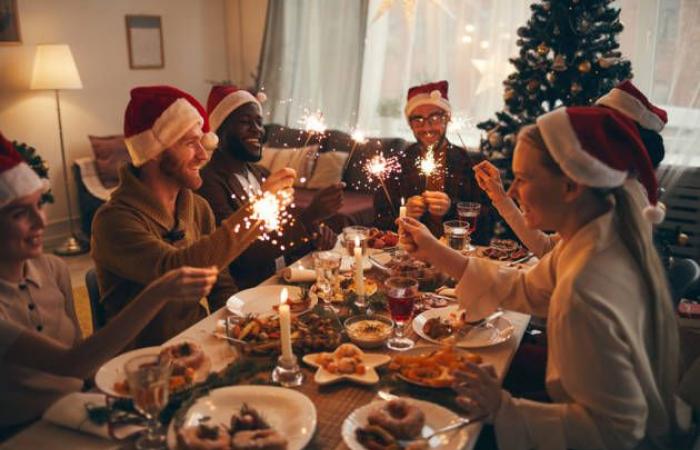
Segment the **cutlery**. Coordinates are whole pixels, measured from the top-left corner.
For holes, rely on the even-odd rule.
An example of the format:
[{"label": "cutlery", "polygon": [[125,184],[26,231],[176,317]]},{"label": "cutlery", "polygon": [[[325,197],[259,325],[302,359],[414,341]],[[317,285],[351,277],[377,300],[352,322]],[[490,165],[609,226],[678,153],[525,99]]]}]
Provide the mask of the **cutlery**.
[{"label": "cutlery", "polygon": [[435,293],[424,293],[423,295],[427,297],[438,299],[442,299],[447,301],[450,302],[456,302],[458,298],[447,296],[442,295]]},{"label": "cutlery", "polygon": [[507,264],[507,267],[514,267],[518,265],[518,264],[522,264],[528,261],[534,257],[535,255],[532,253],[528,253],[527,255],[523,257],[513,261]]},{"label": "cutlery", "polygon": [[483,327],[489,324],[494,320],[504,315],[504,311],[500,309],[493,313],[481,319],[473,321],[466,321],[462,327],[458,330],[457,335],[462,337],[466,335],[470,331],[474,328]]},{"label": "cutlery", "polygon": [[468,418],[460,417],[456,422],[433,431],[433,432],[426,436],[411,440],[397,440],[398,444],[403,448],[404,448],[412,444],[422,442],[427,444],[431,439],[438,435],[446,433],[483,420],[488,416],[486,415],[481,415],[473,418]]}]

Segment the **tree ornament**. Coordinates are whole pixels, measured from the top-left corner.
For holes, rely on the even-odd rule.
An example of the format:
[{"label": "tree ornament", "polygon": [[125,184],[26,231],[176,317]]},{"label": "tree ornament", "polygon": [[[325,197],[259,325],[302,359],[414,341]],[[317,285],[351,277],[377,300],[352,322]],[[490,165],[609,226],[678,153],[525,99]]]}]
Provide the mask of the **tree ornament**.
[{"label": "tree ornament", "polygon": [[554,84],[556,81],[557,77],[555,72],[553,71],[551,71],[547,73],[546,77],[548,81],[550,84]]},{"label": "tree ornament", "polygon": [[600,67],[604,69],[607,69],[611,67],[617,63],[617,59],[616,58],[608,57],[600,57],[597,62]]},{"label": "tree ornament", "polygon": [[503,96],[504,101],[507,102],[511,100],[515,94],[513,89],[508,88],[506,89],[505,90]]},{"label": "tree ornament", "polygon": [[488,141],[490,146],[495,149],[500,149],[503,143],[503,137],[498,131],[494,130],[490,132],[489,132],[487,136]]},{"label": "tree ornament", "polygon": [[537,53],[542,56],[546,56],[549,51],[549,47],[543,42],[544,43],[540,43],[537,48]]},{"label": "tree ornament", "polygon": [[686,233],[680,232],[678,235],[677,241],[679,246],[684,246],[688,245],[689,241],[689,237]]},{"label": "tree ornament", "polygon": [[590,62],[587,60],[583,60],[578,66],[578,68],[579,72],[583,73],[587,73],[590,72],[591,68],[592,67]]},{"label": "tree ornament", "polygon": [[552,65],[552,69],[556,71],[561,72],[565,71],[567,68],[565,57],[564,55],[558,54],[559,55],[555,55],[554,60]]},{"label": "tree ornament", "polygon": [[583,89],[580,83],[576,82],[573,82],[571,85],[570,90],[573,95],[576,95],[580,93]]},{"label": "tree ornament", "polygon": [[540,84],[539,81],[535,80],[536,79],[532,79],[530,80],[529,80],[526,86],[526,88],[530,93],[534,92],[538,89]]}]

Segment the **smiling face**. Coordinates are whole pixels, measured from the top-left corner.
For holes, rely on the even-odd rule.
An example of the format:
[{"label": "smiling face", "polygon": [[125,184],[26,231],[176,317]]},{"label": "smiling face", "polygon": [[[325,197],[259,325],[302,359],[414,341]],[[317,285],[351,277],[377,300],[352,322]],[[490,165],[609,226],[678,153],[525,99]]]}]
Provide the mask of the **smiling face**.
[{"label": "smiling face", "polygon": [[208,161],[209,155],[201,143],[203,133],[199,125],[195,125],[181,138],[169,148],[161,153],[159,163],[159,167],[162,173],[175,181],[179,186],[193,190],[198,189],[202,184],[202,180],[199,173],[202,166]]},{"label": "smiling face", "polygon": [[427,104],[416,107],[412,110],[408,118],[409,124],[414,135],[417,141],[424,147],[437,144],[444,137],[450,117],[446,111],[434,105]]},{"label": "smiling face", "polygon": [[0,245],[2,249],[0,258],[5,261],[20,261],[40,256],[43,251],[43,235],[46,224],[45,214],[43,210],[43,204],[41,200],[42,190],[38,190],[32,194],[17,199],[0,209]]},{"label": "smiling face", "polygon": [[258,104],[252,102],[242,105],[231,113],[222,124],[217,132],[220,139],[220,148],[224,149],[229,152],[235,158],[242,161],[251,162],[258,162],[261,158],[263,132],[262,119],[262,113]]}]

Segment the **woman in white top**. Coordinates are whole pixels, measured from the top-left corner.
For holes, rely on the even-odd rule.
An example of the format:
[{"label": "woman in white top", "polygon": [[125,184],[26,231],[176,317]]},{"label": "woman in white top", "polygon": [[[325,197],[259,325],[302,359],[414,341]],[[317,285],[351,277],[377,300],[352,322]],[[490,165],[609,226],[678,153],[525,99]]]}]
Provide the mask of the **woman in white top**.
[{"label": "woman in white top", "polygon": [[126,308],[103,328],[83,341],[75,312],[67,264],[55,256],[43,254],[42,238],[46,224],[41,197],[47,186],[21,158],[12,145],[0,134],[0,356],[0,440],[40,416],[51,403],[67,393],[80,390],[84,379],[90,376],[104,362],[115,355],[139,333],[168,301],[195,301],[207,294],[216,279],[217,269],[183,268],[171,271],[152,283]]},{"label": "woman in white top", "polygon": [[[660,133],[668,119],[666,111],[652,104],[643,93],[636,88],[631,81],[626,80],[596,101],[597,105],[613,109],[635,121],[643,143],[654,168],[658,167],[664,156],[664,146]],[[483,161],[474,167],[477,183],[487,194],[500,215],[505,220],[522,243],[535,255],[541,257],[552,249],[559,239],[557,235],[544,232],[540,230],[528,228],[517,205],[505,192],[498,169],[488,161]],[[625,187],[631,195],[636,204],[643,208],[647,205],[646,192],[633,175],[625,183]]]},{"label": "woman in white top", "polygon": [[407,250],[460,280],[456,289],[460,303],[473,318],[482,317],[499,307],[522,311],[547,318],[548,358],[545,384],[552,404],[513,398],[486,369],[474,366],[460,376],[459,401],[474,414],[488,413],[494,425],[500,449],[632,449],[669,447],[667,439],[675,428],[675,397],[679,359],[677,326],[660,260],[644,228],[648,225],[622,185],[630,172],[635,169],[650,195],[646,216],[659,216],[655,208],[657,185],[651,164],[631,120],[609,109],[593,107],[560,108],[538,118],[537,124],[524,128],[519,135],[513,161],[514,182],[509,193],[520,203],[526,225],[534,229],[552,229],[562,238],[529,272],[506,268],[491,260],[465,257],[441,244],[418,222],[401,218]]}]

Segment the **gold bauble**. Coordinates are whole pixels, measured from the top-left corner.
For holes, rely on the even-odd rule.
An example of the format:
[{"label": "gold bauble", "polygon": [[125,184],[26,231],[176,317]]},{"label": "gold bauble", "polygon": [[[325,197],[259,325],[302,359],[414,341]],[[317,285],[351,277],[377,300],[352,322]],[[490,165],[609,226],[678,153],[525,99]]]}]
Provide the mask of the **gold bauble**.
[{"label": "gold bauble", "polygon": [[592,67],[591,63],[587,60],[583,60],[578,66],[578,68],[579,72],[584,73],[589,73]]},{"label": "gold bauble", "polygon": [[505,90],[503,96],[503,100],[507,102],[508,101],[512,99],[514,95],[514,91],[511,89],[509,88]]},{"label": "gold bauble", "polygon": [[678,244],[681,246],[685,246],[688,244],[689,240],[689,236],[685,233],[681,232],[678,236]]},{"label": "gold bauble", "polygon": [[616,64],[617,60],[613,58],[600,57],[597,61],[598,64],[601,68],[606,69],[611,67]]},{"label": "gold bauble", "polygon": [[549,51],[549,47],[544,43],[540,43],[537,47],[537,53],[542,56],[545,56]]},{"label": "gold bauble", "polygon": [[546,78],[550,84],[554,84],[556,81],[556,73],[552,71],[551,71],[547,73]]}]

